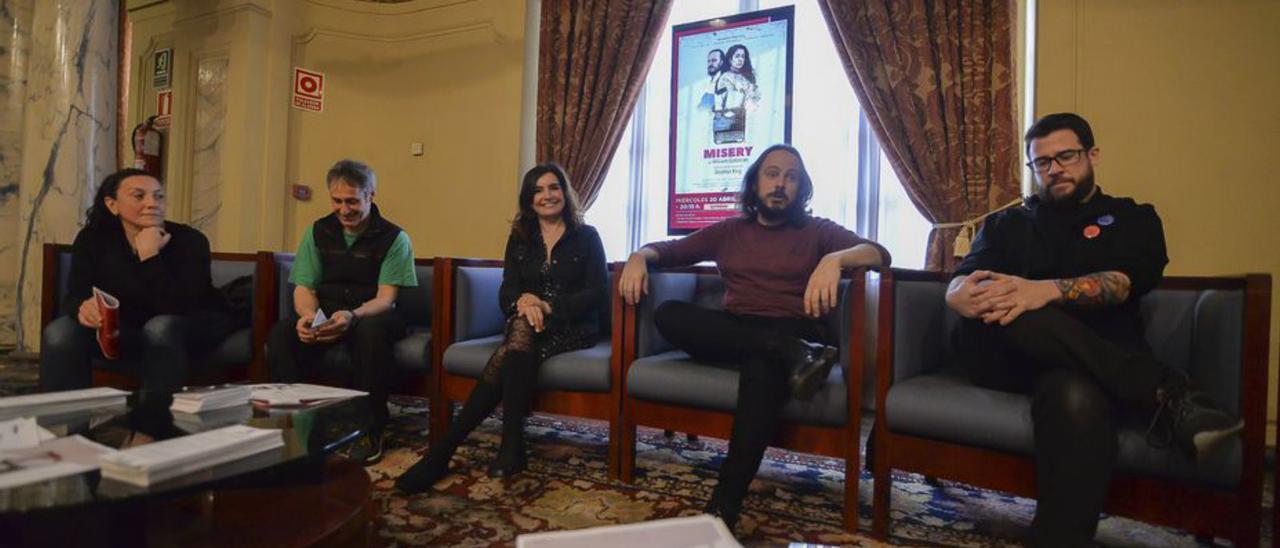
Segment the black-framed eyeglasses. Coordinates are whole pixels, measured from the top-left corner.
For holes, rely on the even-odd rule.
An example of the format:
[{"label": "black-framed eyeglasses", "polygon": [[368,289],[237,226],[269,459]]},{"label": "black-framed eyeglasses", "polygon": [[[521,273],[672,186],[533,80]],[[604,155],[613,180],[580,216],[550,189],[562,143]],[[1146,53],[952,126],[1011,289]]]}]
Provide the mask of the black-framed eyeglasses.
[{"label": "black-framed eyeglasses", "polygon": [[1053,156],[1039,157],[1025,164],[1026,166],[1036,172],[1042,173],[1047,172],[1055,161],[1064,168],[1079,161],[1083,156],[1087,149],[1081,148],[1079,149],[1065,150],[1060,152]]}]

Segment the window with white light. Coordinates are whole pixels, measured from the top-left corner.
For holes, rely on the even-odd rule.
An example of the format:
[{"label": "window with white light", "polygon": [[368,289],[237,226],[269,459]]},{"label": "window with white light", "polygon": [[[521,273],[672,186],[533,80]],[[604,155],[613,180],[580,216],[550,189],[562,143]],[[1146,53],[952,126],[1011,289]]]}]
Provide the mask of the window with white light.
[{"label": "window with white light", "polygon": [[930,225],[910,202],[868,128],[817,3],[774,0],[676,0],[634,114],[613,157],[603,187],[585,219],[601,233],[609,260],[624,260],[629,253],[644,243],[672,238],[666,234],[671,62],[671,26],[723,16],[795,4],[794,73],[792,103],[792,144],[800,151],[815,185],[811,207],[814,215],[831,219],[866,237],[882,242],[893,254],[895,267],[922,268]]}]

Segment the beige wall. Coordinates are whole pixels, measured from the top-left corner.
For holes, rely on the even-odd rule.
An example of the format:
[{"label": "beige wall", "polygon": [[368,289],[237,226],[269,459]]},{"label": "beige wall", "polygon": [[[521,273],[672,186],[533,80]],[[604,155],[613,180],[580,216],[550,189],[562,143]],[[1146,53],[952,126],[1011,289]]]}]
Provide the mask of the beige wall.
[{"label": "beige wall", "polygon": [[[328,211],[323,175],[335,160],[347,156],[370,162],[379,176],[376,200],[385,215],[408,230],[418,256],[440,255],[501,257],[508,221],[514,210],[519,141],[523,37],[523,1],[492,0],[391,15],[363,14],[313,3],[306,12],[303,34],[293,42],[297,64],[327,74],[325,113],[290,112],[288,154],[288,181],[308,184],[317,196],[309,203],[288,201],[285,209],[291,246],[305,227]],[[424,143],[425,155],[417,157],[410,155],[411,143]],[[415,2],[427,6],[445,2]]]},{"label": "beige wall", "polygon": [[[222,216],[209,235],[217,251],[292,250],[304,229],[316,218],[329,212],[323,174],[334,161],[347,156],[369,162],[380,178],[376,200],[386,216],[407,229],[418,255],[500,256],[514,201],[519,146],[524,0],[417,0],[394,5],[344,0],[145,0],[129,3],[134,48],[130,108],[131,125],[154,112],[155,91],[150,88],[151,53],[162,46],[175,49],[175,110],[166,169],[171,199],[170,217],[189,222],[194,201],[217,200]],[[195,66],[210,55],[229,58],[220,170],[224,175],[216,197],[203,196],[193,185]],[[314,113],[290,109],[293,65],[326,73],[324,112]],[[309,185],[314,197],[307,203],[287,197],[290,184]],[[411,156],[411,143],[424,143],[425,155]]]},{"label": "beige wall", "polygon": [[[1039,3],[1036,113],[1076,111],[1091,121],[1102,153],[1102,163],[1097,169],[1098,182],[1110,193],[1130,196],[1155,205],[1163,220],[1171,261],[1166,273],[1204,275],[1268,271],[1280,283],[1280,192],[1272,163],[1280,143],[1280,38],[1280,2],[1269,0],[1237,0],[1214,2],[1198,0],[1043,0]],[[1272,377],[1276,373],[1280,286],[1273,292],[1271,350]],[[1274,413],[1275,394],[1270,399]]]}]

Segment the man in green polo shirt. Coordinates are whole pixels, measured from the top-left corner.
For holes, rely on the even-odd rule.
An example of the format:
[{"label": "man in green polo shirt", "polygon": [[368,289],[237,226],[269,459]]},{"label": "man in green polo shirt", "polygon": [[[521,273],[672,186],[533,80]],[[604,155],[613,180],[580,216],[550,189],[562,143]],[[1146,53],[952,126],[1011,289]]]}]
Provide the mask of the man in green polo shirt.
[{"label": "man in green polo shirt", "polygon": [[369,465],[382,457],[382,433],[389,418],[386,401],[394,365],[393,344],[405,336],[407,326],[394,307],[399,288],[417,286],[410,238],[401,228],[383,218],[373,202],[377,179],[368,165],[352,160],[341,160],[330,169],[326,178],[333,213],[316,221],[302,237],[289,280],[295,287],[293,295],[295,316],[277,323],[270,335],[266,354],[273,382],[302,382],[306,371],[319,366],[328,350],[336,344],[346,345],[354,370],[353,387],[368,392],[375,420],[368,435],[356,442],[348,456]]}]

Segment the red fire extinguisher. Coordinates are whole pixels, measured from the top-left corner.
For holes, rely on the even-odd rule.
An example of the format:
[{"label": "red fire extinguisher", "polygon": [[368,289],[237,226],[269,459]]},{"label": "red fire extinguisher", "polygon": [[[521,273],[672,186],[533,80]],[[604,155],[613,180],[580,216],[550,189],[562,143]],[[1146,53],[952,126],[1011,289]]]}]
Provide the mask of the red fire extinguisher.
[{"label": "red fire extinguisher", "polygon": [[135,127],[132,134],[134,157],[133,167],[144,170],[159,179],[163,177],[162,152],[164,148],[164,134],[155,127],[156,116],[152,115]]}]

